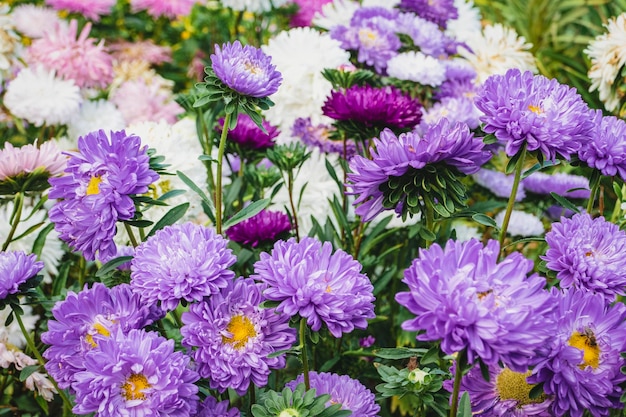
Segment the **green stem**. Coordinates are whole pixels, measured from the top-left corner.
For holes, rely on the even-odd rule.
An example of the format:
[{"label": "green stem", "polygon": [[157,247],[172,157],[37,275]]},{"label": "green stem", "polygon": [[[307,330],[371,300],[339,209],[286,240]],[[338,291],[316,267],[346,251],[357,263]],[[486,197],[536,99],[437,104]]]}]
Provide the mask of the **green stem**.
[{"label": "green stem", "polygon": [[129,224],[124,222],[124,226],[133,247],[137,247],[138,246],[138,242]]},{"label": "green stem", "polygon": [[[199,139],[205,155],[210,156],[212,155],[212,145],[210,133],[205,120],[203,111],[198,108],[197,117],[198,123],[200,124],[201,136]],[[212,193],[215,188],[215,184],[211,165],[211,161],[203,161],[207,174]]]},{"label": "green stem", "polygon": [[293,217],[296,239],[299,243],[300,239],[299,232],[298,218],[296,209],[293,196],[293,185],[294,187],[293,171],[289,169],[288,176],[288,191],[291,208]]},{"label": "green stem", "polygon": [[449,417],[457,417],[458,407],[459,395],[462,376],[465,365],[466,355],[466,351],[465,349],[458,353],[456,363],[456,367],[451,402],[452,400]]},{"label": "green stem", "polygon": [[306,329],[307,327],[305,318],[301,318],[300,327],[300,338],[301,354],[301,358],[303,366],[303,373],[305,388],[308,391],[310,388],[310,383],[308,363],[308,357],[306,347]]},{"label": "green stem", "polygon": [[592,213],[594,201],[600,186],[601,175],[598,170],[594,170],[591,176],[590,181],[591,190],[586,210],[589,215],[593,214]]},{"label": "green stem", "polygon": [[[42,356],[34,343],[33,339],[30,336],[24,325],[19,312],[14,309],[13,308],[13,312],[19,326],[25,338],[27,344],[30,350],[35,356],[39,363],[41,367],[45,368],[45,362]],[[48,374],[50,380],[55,388],[57,392],[61,397],[66,407],[71,410],[73,406],[70,400],[64,390],[60,389],[56,381],[52,376]]]},{"label": "green stem", "polygon": [[[425,204],[426,213],[425,211],[426,223],[426,229],[434,234],[435,234],[434,225],[434,210],[432,205],[427,203],[428,204]],[[429,248],[433,242],[428,240],[425,240],[425,248]]]},{"label": "green stem", "polygon": [[252,407],[256,402],[256,395],[255,391],[256,387],[252,382],[249,386],[249,391],[248,389],[249,395],[249,400],[248,415],[250,416],[254,415],[252,413]]},{"label": "green stem", "polygon": [[232,113],[227,113],[225,117],[219,144],[217,160],[216,185],[215,193],[216,227],[217,234],[222,234],[222,168],[223,158],[225,150],[225,146]]},{"label": "green stem", "polygon": [[520,151],[519,159],[516,164],[513,184],[507,205],[505,214],[501,228],[499,237],[500,253],[501,257],[504,252],[504,242],[510,219],[513,209],[517,193],[521,179],[522,170],[525,162],[526,152],[526,146],[524,145]]},{"label": "green stem", "polygon": [[21,192],[18,192],[15,196],[14,203],[14,207],[13,212],[11,216],[12,221],[10,230],[6,240],[2,247],[2,251],[6,251],[6,250],[13,239],[15,233],[18,225],[21,219],[21,216],[23,209],[24,198]]}]

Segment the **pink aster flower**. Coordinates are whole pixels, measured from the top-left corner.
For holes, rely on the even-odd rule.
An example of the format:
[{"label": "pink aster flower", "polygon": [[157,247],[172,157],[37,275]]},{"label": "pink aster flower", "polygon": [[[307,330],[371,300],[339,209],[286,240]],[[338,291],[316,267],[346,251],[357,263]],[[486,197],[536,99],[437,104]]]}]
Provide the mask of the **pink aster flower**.
[{"label": "pink aster flower", "polygon": [[154,17],[165,16],[170,18],[174,18],[178,16],[185,16],[189,14],[193,6],[198,0],[130,0],[131,6],[133,12],[136,13],[143,10],[146,10],[148,14]]},{"label": "pink aster flower", "polygon": [[158,122],[163,119],[168,123],[173,123],[177,121],[177,116],[185,111],[173,99],[172,93],[159,82],[149,82],[143,79],[138,79],[125,82],[118,88],[112,96],[111,100],[118,108],[122,113],[125,120],[128,125],[146,121],[151,121]]},{"label": "pink aster flower", "polygon": [[53,142],[45,142],[39,147],[33,144],[26,145],[21,147],[15,147],[10,143],[6,142],[4,149],[0,150],[0,181],[22,174],[28,174],[40,168],[51,176],[57,175],[63,172],[67,159],[60,151]]},{"label": "pink aster flower", "polygon": [[112,58],[104,48],[104,39],[96,44],[96,39],[88,37],[92,26],[90,22],[83,27],[82,31],[78,35],[78,24],[77,20],[72,20],[68,27],[57,25],[54,30],[45,33],[44,37],[34,41],[28,51],[27,58],[28,65],[40,64],[49,69],[54,70],[61,78],[74,80],[77,86],[89,88],[95,87],[104,89],[113,81],[113,63]]},{"label": "pink aster flower", "polygon": [[58,10],[68,10],[68,11],[80,14],[89,19],[95,21],[99,21],[101,16],[110,14],[117,0],[46,0],[46,4],[51,6]]},{"label": "pink aster flower", "polygon": [[140,40],[132,42],[124,41],[119,41],[109,45],[109,50],[115,59],[119,61],[133,61],[138,60],[147,62],[153,65],[158,65],[167,62],[171,62],[172,58],[171,54],[172,52],[169,46],[156,45],[151,39],[146,40]]}]

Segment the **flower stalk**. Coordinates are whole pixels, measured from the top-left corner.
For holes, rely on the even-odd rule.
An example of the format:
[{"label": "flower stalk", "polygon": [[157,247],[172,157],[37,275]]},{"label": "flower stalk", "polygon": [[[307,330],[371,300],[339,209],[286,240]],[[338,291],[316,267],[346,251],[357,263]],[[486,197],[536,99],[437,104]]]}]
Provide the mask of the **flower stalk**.
[{"label": "flower stalk", "polygon": [[221,135],[218,150],[216,180],[215,197],[216,221],[216,230],[218,234],[222,234],[222,167],[226,141],[232,115],[232,113],[227,113],[224,120],[224,126]]},{"label": "flower stalk", "polygon": [[499,241],[501,256],[504,254],[504,242],[514,205],[521,178],[521,177],[526,155],[526,145],[523,146],[519,153],[519,157],[516,163],[515,168],[514,181],[512,187],[511,193],[509,197],[500,232]]}]

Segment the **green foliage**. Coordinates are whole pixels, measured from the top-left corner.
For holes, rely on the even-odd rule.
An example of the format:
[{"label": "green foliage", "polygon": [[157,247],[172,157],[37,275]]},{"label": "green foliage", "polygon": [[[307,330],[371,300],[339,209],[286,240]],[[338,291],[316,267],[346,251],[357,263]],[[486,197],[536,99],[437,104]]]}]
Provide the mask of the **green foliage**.
[{"label": "green foliage", "polygon": [[348,410],[341,410],[341,404],[336,404],[326,407],[326,403],[330,400],[330,395],[326,394],[317,396],[314,388],[305,392],[305,385],[302,383],[297,386],[295,392],[286,387],[280,393],[273,391],[268,391],[261,399],[260,404],[256,404],[252,405],[251,409],[253,417],[344,417],[353,414]]}]

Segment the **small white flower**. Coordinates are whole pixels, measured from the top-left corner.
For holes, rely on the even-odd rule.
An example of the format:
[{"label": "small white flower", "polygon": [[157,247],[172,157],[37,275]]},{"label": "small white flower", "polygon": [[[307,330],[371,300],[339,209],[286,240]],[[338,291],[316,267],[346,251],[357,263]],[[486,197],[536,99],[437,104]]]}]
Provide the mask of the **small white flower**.
[{"label": "small white flower", "polygon": [[46,32],[55,28],[56,25],[68,25],[67,21],[61,20],[58,15],[57,11],[53,9],[32,4],[22,4],[15,7],[11,14],[16,30],[26,36],[34,39],[43,37]]},{"label": "small white flower", "polygon": [[287,3],[287,0],[222,0],[221,2],[224,7],[229,7],[233,9],[239,11],[245,11],[255,13],[260,13],[269,11],[273,8],[277,8]]},{"label": "small white flower", "polygon": [[111,130],[116,131],[124,129],[125,125],[124,119],[122,114],[113,103],[104,99],[94,101],[84,101],[81,106],[79,112],[73,116],[68,125],[68,135],[69,139],[76,143],[78,137],[103,128],[107,133]]},{"label": "small white flower", "polygon": [[[513,210],[509,222],[507,233],[512,236],[529,237],[540,236],[544,234],[545,230],[543,224],[539,218],[532,214],[517,210]],[[501,211],[496,215],[495,220],[498,226],[501,227],[504,219],[505,211]]]},{"label": "small white flower", "polygon": [[407,80],[434,87],[441,85],[446,78],[446,73],[445,66],[438,60],[432,57],[416,51],[411,51],[398,54],[387,62],[387,72],[389,76],[403,80]]},{"label": "small white flower", "polygon": [[361,7],[358,2],[350,0],[335,0],[322,6],[321,12],[316,12],[312,20],[312,24],[323,29],[329,30],[336,26],[349,26],[352,17],[355,11]]},{"label": "small white flower", "polygon": [[456,241],[461,242],[465,242],[473,239],[482,240],[482,235],[477,227],[468,225],[463,222],[458,221],[453,223],[452,228],[456,234]]},{"label": "small white flower", "polygon": [[448,21],[445,33],[449,36],[463,42],[470,37],[480,35],[482,28],[480,10],[474,6],[473,0],[455,0],[453,5],[457,8],[458,14],[458,18]]}]

